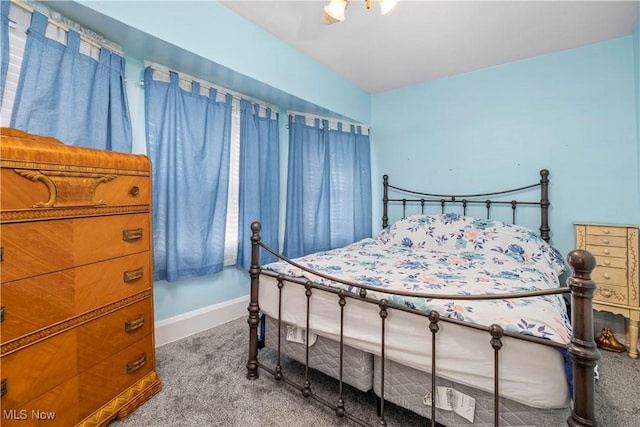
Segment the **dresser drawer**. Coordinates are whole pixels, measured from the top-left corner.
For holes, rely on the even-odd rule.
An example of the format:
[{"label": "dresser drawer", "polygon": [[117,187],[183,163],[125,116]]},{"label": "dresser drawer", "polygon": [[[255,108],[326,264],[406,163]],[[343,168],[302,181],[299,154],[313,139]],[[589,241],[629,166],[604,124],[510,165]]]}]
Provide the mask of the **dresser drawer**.
[{"label": "dresser drawer", "polygon": [[6,406],[3,401],[1,424],[4,427],[51,426],[72,426],[76,425],[79,419],[78,411],[79,393],[79,377],[75,377],[70,380],[60,385],[22,406],[18,408]]},{"label": "dresser drawer", "polygon": [[152,341],[153,315],[151,299],[146,298],[136,303],[81,325],[76,328],[54,336],[3,356],[1,360],[2,378],[7,380],[8,392],[2,398],[2,405],[17,408],[57,385],[72,378],[78,374],[94,367],[114,354],[140,342]]},{"label": "dresser drawer", "polygon": [[80,416],[83,418],[88,416],[131,386],[153,370],[155,363],[152,335],[148,336],[96,365],[80,375]]},{"label": "dresser drawer", "polygon": [[153,315],[151,299],[147,298],[143,300],[85,324],[78,328],[77,335],[79,352],[78,359],[79,372],[85,371],[105,359],[151,334],[153,325]]},{"label": "dresser drawer", "polygon": [[602,284],[598,283],[594,296],[594,301],[600,301],[626,305],[628,302],[628,290],[626,286],[618,286],[607,284]]},{"label": "dresser drawer", "polygon": [[120,215],[74,219],[74,244],[73,249],[75,256],[75,265],[82,265],[94,262],[118,257],[130,254],[149,251],[150,247],[150,219],[148,214],[129,214]]},{"label": "dresser drawer", "polygon": [[4,309],[4,319],[0,325],[0,341],[4,343],[75,316],[77,311],[75,307],[74,269],[68,269],[57,272],[38,276],[27,279],[0,284],[0,302]]},{"label": "dresser drawer", "polygon": [[2,407],[18,408],[31,401],[54,387],[71,379],[77,375],[77,359],[78,348],[76,344],[76,330],[70,330],[31,345],[9,354],[3,355],[0,361],[2,369],[1,378],[7,380],[7,392],[2,398]]},{"label": "dresser drawer", "polygon": [[144,252],[115,259],[2,284],[0,290],[0,303],[4,308],[4,320],[0,325],[0,340],[4,343],[38,330],[88,312],[151,288],[151,275],[150,252]]},{"label": "dresser drawer", "polygon": [[627,248],[627,240],[626,236],[622,237],[618,236],[598,235],[593,235],[587,234],[586,239],[587,245],[594,245],[605,246]]},{"label": "dresser drawer", "polygon": [[116,179],[100,185],[95,189],[95,199],[104,202],[105,206],[128,205],[150,205],[151,201],[151,179],[147,176],[135,176],[119,175]]},{"label": "dresser drawer", "polygon": [[52,221],[38,221],[19,223],[1,224],[0,245],[3,249],[3,259],[0,271],[0,277],[2,283],[34,276],[72,267],[74,262],[73,243],[73,220],[56,220]]},{"label": "dresser drawer", "polygon": [[119,174],[117,170],[90,170],[83,168],[71,168],[64,170],[30,169],[17,167],[15,168],[2,168],[0,178],[3,183],[3,190],[1,198],[3,211],[21,211],[56,208],[141,205],[150,204],[151,196],[150,176]]},{"label": "dresser drawer", "polygon": [[627,270],[623,269],[597,266],[593,271],[591,276],[594,281],[599,285],[611,285],[620,286],[626,288],[627,286]]},{"label": "dresser drawer", "polygon": [[84,266],[75,268],[75,301],[76,313],[80,314],[117,301],[151,288],[152,278],[151,253],[147,251]]},{"label": "dresser drawer", "polygon": [[593,254],[597,258],[600,256],[610,257],[623,258],[626,263],[627,255],[627,247],[610,247],[604,246],[586,245],[586,249]]},{"label": "dresser drawer", "polygon": [[148,251],[150,247],[150,222],[148,214],[129,214],[125,215],[104,216],[75,219],[3,224],[0,240],[3,251],[1,278],[2,283],[47,273],[63,269],[131,254]]}]

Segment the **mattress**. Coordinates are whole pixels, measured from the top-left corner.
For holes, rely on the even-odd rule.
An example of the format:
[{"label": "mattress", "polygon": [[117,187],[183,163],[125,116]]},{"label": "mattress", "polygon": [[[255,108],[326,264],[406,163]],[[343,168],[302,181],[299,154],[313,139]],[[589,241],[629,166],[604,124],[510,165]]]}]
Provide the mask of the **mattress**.
[{"label": "mattress", "polygon": [[[500,392],[503,397],[530,407],[551,409],[566,408],[569,404],[569,394],[562,354],[557,349],[507,337],[503,339],[503,347],[500,353]],[[456,383],[493,393],[493,350],[489,343],[491,337],[485,332],[440,321],[440,330],[437,335],[437,368],[438,376]],[[428,318],[397,310],[390,309],[386,320],[385,355],[387,359],[423,372],[431,372],[431,337]],[[344,324],[343,331],[345,344],[359,350],[376,355],[381,355],[381,320],[378,306],[361,300],[348,298],[344,310]],[[337,294],[313,290],[310,299],[310,331],[320,337],[340,341],[340,309]],[[307,297],[303,286],[286,282],[281,290],[282,299],[281,306],[282,320],[292,325],[305,326]],[[273,318],[278,318],[280,293],[276,278],[262,274],[259,281],[259,305],[262,312]]]},{"label": "mattress", "polygon": [[[346,345],[343,352],[343,382],[365,392],[371,390],[373,382],[373,355]],[[340,370],[339,359],[340,352],[339,343],[323,337],[314,337],[309,348],[309,367],[317,370],[334,378],[339,379]],[[287,338],[290,331],[284,322],[281,327],[280,349],[283,354],[305,365],[306,355],[306,345]],[[275,351],[278,347],[278,321],[265,315],[265,345]]]},{"label": "mattress", "polygon": [[[425,403],[424,398],[431,392],[431,375],[392,361],[385,361],[384,368],[384,396],[385,400],[412,411],[431,420],[433,408]],[[469,425],[485,427],[492,427],[496,425],[494,421],[494,395],[471,387],[455,383],[446,379],[436,378],[436,388],[445,393],[453,389],[456,396],[464,396],[473,399],[473,410],[469,409],[466,413],[457,409],[455,404],[442,403],[436,406],[436,421],[445,426],[464,426]],[[565,425],[570,413],[570,408],[556,409],[538,409],[504,398],[499,398],[499,418],[498,425],[507,426],[555,427]],[[374,360],[374,390],[377,395],[381,396],[381,360],[377,355]]]}]

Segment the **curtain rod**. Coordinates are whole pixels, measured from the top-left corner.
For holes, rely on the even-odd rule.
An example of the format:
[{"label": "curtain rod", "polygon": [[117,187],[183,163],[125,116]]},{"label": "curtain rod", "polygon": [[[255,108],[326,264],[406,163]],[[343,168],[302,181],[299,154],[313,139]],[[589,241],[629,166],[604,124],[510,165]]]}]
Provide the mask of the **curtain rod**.
[{"label": "curtain rod", "polygon": [[306,119],[312,119],[327,120],[330,126],[334,126],[337,127],[337,124],[340,123],[344,126],[351,126],[360,127],[364,130],[369,131],[369,126],[365,124],[354,122],[347,120],[340,119],[332,117],[321,116],[316,114],[293,111],[287,111],[287,115],[293,115],[302,116]]},{"label": "curtain rod", "polygon": [[[193,82],[199,83],[201,88],[206,90],[213,89],[217,90],[219,93],[231,95],[235,100],[246,100],[259,105],[265,108],[271,108],[275,113],[279,113],[279,107],[268,103],[228,89],[223,87],[217,86],[213,84],[180,72],[171,70],[166,67],[153,63],[145,61],[145,65],[151,68],[153,72],[158,72],[168,77],[170,72],[172,71],[178,74],[178,79],[183,82],[190,84]],[[143,85],[144,81],[141,81],[141,85]]]},{"label": "curtain rod", "polygon": [[[62,23],[55,20],[50,17],[47,17],[48,23],[51,24],[68,33],[70,31],[76,31]],[[83,34],[79,33],[81,40],[86,43],[91,45],[96,48],[101,49],[106,47]],[[30,13],[38,10],[24,3],[17,0],[10,0],[12,4]],[[113,51],[122,57],[123,53],[121,50],[112,49],[110,45],[108,49]]]}]

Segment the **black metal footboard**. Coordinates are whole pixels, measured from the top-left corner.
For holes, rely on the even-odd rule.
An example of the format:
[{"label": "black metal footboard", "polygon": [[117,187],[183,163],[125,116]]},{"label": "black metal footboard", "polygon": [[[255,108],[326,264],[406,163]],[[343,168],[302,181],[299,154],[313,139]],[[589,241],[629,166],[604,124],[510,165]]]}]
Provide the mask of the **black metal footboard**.
[{"label": "black metal footboard", "polygon": [[[270,373],[277,379],[299,389],[304,397],[310,397],[335,411],[337,417],[345,417],[361,425],[368,425],[367,421],[359,418],[347,410],[343,394],[343,375],[344,323],[345,311],[352,301],[375,305],[380,319],[380,404],[378,410],[378,425],[386,425],[384,401],[385,345],[387,319],[393,309],[413,314],[427,323],[431,338],[431,354],[436,355],[437,339],[442,321],[486,332],[493,350],[494,382],[494,424],[499,426],[499,413],[500,379],[499,366],[504,337],[508,337],[566,350],[570,353],[573,363],[573,394],[574,404],[567,424],[571,426],[596,426],[594,406],[594,369],[599,356],[594,339],[592,311],[592,299],[596,286],[589,276],[595,265],[595,260],[589,252],[582,250],[571,251],[567,259],[573,271],[567,287],[540,291],[493,295],[427,295],[404,291],[384,290],[390,294],[452,300],[478,300],[522,298],[571,293],[573,334],[570,344],[564,345],[540,338],[510,332],[497,325],[485,326],[442,317],[435,310],[428,313],[391,303],[386,299],[379,299],[368,296],[368,291],[381,291],[376,288],[343,280],[310,270],[282,256],[261,242],[259,222],[251,224],[252,260],[250,269],[251,287],[248,322],[249,326],[249,357],[246,365],[248,379],[258,379],[260,368]],[[312,392],[309,370],[310,326],[309,322],[312,296],[319,292],[334,294],[340,315],[338,392],[334,400],[330,401]],[[306,326],[304,379],[301,385],[287,377],[281,365],[280,336],[282,317],[282,294],[285,283],[303,287],[306,300]],[[278,341],[275,367],[264,366],[258,359],[258,327],[260,319],[259,286],[261,275],[274,277],[279,290],[278,307]],[[315,283],[303,278],[290,277],[260,269],[259,253],[262,248],[296,267],[320,277],[351,287],[350,292],[341,287],[331,287]],[[436,357],[431,357],[431,390],[435,391],[438,368]],[[436,405],[431,404],[431,423],[435,426],[437,422]]]}]

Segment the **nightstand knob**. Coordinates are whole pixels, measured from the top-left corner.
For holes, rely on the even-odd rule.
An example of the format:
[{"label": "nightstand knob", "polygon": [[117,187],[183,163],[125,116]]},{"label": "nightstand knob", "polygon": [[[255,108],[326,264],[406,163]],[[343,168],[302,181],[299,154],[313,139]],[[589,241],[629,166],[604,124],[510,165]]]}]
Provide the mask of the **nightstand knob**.
[{"label": "nightstand knob", "polygon": [[612,296],[612,292],[608,290],[604,290],[600,293],[606,298],[608,298]]},{"label": "nightstand knob", "polygon": [[605,263],[603,264],[609,266],[611,264],[609,260],[606,260],[602,263]]},{"label": "nightstand knob", "polygon": [[603,234],[608,234],[610,233],[609,229],[605,229],[607,228],[603,229]]},{"label": "nightstand knob", "polygon": [[610,251],[607,249],[606,248],[603,252],[608,255],[609,253],[610,255]]},{"label": "nightstand knob", "polygon": [[608,274],[604,274],[603,277],[608,280],[612,277]]},{"label": "nightstand knob", "polygon": [[610,243],[609,239],[604,239],[601,241],[605,244],[609,244]]}]

